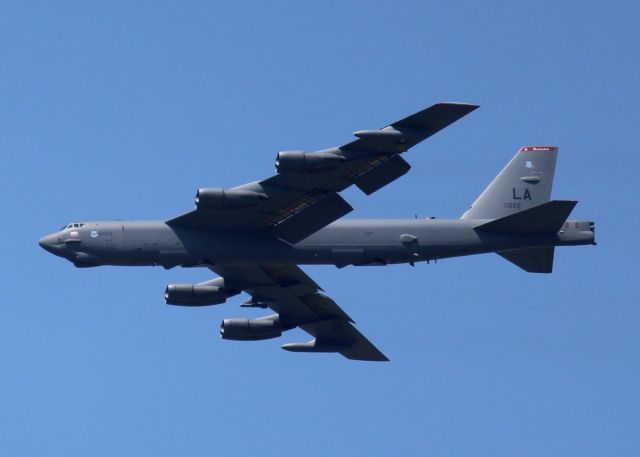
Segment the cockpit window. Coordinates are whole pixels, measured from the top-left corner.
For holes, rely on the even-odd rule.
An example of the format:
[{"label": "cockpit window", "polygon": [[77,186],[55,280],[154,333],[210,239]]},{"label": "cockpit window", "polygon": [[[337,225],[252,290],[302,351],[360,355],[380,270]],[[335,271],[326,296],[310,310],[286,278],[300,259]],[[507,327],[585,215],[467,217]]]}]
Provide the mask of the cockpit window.
[{"label": "cockpit window", "polygon": [[72,228],[78,228],[83,227],[87,224],[81,223],[70,223],[72,224],[68,224],[62,227],[60,230],[61,231]]}]

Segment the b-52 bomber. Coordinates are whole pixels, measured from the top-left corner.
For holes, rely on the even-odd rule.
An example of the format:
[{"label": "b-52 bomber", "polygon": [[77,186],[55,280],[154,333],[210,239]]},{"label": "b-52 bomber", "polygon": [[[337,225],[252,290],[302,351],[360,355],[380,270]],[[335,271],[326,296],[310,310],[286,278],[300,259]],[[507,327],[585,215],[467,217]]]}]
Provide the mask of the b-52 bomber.
[{"label": "b-52 bomber", "polygon": [[558,147],[541,146],[523,147],[459,219],[390,219],[342,220],[353,208],[338,194],[353,184],[369,196],[409,171],[410,167],[401,154],[479,107],[471,104],[439,103],[381,129],[355,131],[355,140],[342,146],[312,152],[288,151],[277,153],[275,176],[232,188],[200,188],[195,196],[195,210],[166,221],[104,221],[71,223],[38,242],[45,250],[71,261],[77,267],[108,265],[128,266],[207,267],[220,277],[197,284],[168,284],[164,299],[170,305],[193,306],[217,305],[244,291],[251,298],[240,306],[272,309],[276,313],[255,319],[239,318],[223,319],[220,330],[222,338],[232,340],[262,340],[281,336],[284,331],[298,327],[315,337],[309,342],[283,344],[282,349],[294,352],[337,352],[352,360],[385,361],[389,359],[353,326],[354,321],[299,268],[299,264],[360,265],[382,265],[419,262],[494,252],[528,272],[551,273],[555,246],[595,244],[594,221],[567,219],[577,201],[550,200]]}]

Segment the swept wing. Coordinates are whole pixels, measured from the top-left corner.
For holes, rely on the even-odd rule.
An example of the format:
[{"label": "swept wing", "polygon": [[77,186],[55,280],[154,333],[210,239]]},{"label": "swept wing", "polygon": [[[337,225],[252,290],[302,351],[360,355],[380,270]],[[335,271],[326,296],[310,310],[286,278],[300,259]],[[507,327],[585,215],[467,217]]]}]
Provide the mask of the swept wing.
[{"label": "swept wing", "polygon": [[204,230],[255,229],[271,230],[275,236],[291,243],[296,243],[348,213],[354,209],[337,193],[354,184],[368,195],[405,174],[411,167],[400,154],[476,109],[476,105],[452,103],[439,103],[378,130],[366,130],[353,132],[358,139],[342,146],[314,152],[290,151],[280,153],[276,162],[279,173],[262,181],[250,183],[230,189],[200,189],[197,201],[197,209],[167,221],[170,225]]},{"label": "swept wing", "polygon": [[385,361],[389,359],[353,326],[354,321],[329,297],[321,292],[321,288],[296,265],[210,265],[210,269],[222,277],[226,288],[245,291],[253,298],[248,304],[253,306],[268,307],[278,313],[281,322],[291,328],[298,326],[315,337],[310,343],[284,345],[282,349],[305,352],[338,352],[349,359],[373,361]]}]

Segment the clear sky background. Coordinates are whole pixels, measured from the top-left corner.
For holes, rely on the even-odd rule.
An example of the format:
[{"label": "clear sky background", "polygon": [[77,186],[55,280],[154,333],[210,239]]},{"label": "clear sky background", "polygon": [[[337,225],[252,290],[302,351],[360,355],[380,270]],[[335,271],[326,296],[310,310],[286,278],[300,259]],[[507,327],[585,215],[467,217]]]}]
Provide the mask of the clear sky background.
[{"label": "clear sky background", "polygon": [[[3,211],[0,328],[0,456],[325,456],[329,455],[528,456],[640,456],[640,319],[638,231],[640,12],[638,1],[432,2],[41,2],[0,3],[0,180]],[[598,247],[558,248],[553,275],[527,274],[495,255],[449,260],[429,265],[356,268],[304,267],[357,322],[359,328],[392,359],[389,363],[357,363],[332,354],[290,354],[278,348],[285,342],[308,341],[308,335],[296,329],[278,340],[249,343],[221,341],[217,327],[224,317],[261,315],[238,308],[243,296],[216,307],[193,309],[164,306],[163,291],[168,282],[198,282],[211,278],[208,270],[104,267],[80,270],[38,248],[37,239],[69,222],[102,219],[166,219],[191,209],[197,187],[233,186],[272,175],[277,150],[311,150],[347,143],[356,129],[378,128],[441,100],[477,103],[481,108],[404,155],[413,167],[408,175],[368,198],[355,189],[342,194],[356,209],[347,217],[458,217],[522,145],[560,145],[554,198],[580,200],[572,217],[597,220]]]}]

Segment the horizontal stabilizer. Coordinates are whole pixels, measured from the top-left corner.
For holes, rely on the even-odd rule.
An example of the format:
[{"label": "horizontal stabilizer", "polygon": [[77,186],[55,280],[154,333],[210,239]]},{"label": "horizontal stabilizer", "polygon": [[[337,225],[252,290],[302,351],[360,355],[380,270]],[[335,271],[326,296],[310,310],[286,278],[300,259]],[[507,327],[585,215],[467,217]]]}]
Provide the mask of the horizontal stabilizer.
[{"label": "horizontal stabilizer", "polygon": [[573,201],[553,200],[543,204],[474,227],[475,231],[482,231],[507,234],[524,235],[545,235],[554,234],[559,231],[566,220],[577,203],[577,201]]},{"label": "horizontal stabilizer", "polygon": [[528,272],[537,273],[552,273],[555,247],[551,246],[549,247],[525,248],[498,252],[499,255]]}]

